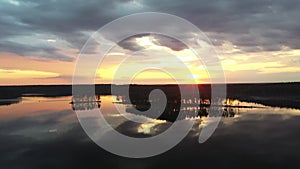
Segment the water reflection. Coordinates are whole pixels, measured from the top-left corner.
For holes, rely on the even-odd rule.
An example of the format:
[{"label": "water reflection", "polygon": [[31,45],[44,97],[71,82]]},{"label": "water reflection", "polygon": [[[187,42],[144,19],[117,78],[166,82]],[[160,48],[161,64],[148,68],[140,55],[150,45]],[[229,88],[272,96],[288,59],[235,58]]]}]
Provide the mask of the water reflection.
[{"label": "water reflection", "polygon": [[[115,104],[121,104],[126,107],[125,112],[145,116],[151,118],[170,121],[171,122],[188,118],[193,118],[198,116],[200,117],[207,117],[209,114],[211,106],[210,99],[205,99],[201,98],[197,99],[196,98],[190,99],[181,99],[176,97],[168,98],[166,107],[159,117],[157,118],[155,112],[160,110],[153,107],[153,112],[143,113],[150,109],[152,103],[154,105],[161,100],[158,98],[152,100],[146,99],[131,98],[130,102],[125,96],[115,96],[115,101],[112,102]],[[101,96],[89,96],[86,95],[78,97],[73,97],[71,102],[73,110],[89,110],[93,109],[100,108],[101,102]],[[240,101],[230,99],[226,99],[218,105],[211,105],[217,107],[222,107],[222,117],[233,117],[238,113],[240,109],[245,108],[255,108],[255,106],[244,105],[240,105]],[[180,108],[184,115],[178,118]]]},{"label": "water reflection", "polygon": [[[129,159],[116,156],[101,149],[89,139],[82,129],[72,108],[84,110],[98,108],[103,112],[106,119],[120,132],[133,137],[142,137],[155,135],[172,125],[172,118],[165,116],[168,120],[150,118],[149,115],[142,115],[149,120],[144,124],[132,123],[118,113],[112,102],[116,102],[128,108],[139,106],[140,110],[148,107],[150,102],[146,100],[129,106],[122,96],[102,96],[94,98],[86,98],[70,104],[72,98],[70,96],[55,98],[33,97],[24,97],[20,103],[7,106],[0,106],[0,168],[29,168],[33,169],[46,168],[131,168],[135,166],[142,168],[183,168],[189,165],[196,168],[279,168],[291,168],[300,164],[297,159],[300,154],[300,137],[299,133],[300,110],[269,107],[230,99],[222,101],[221,107],[225,112],[218,128],[211,138],[205,144],[198,144],[197,138],[202,126],[206,124],[206,117],[209,112],[209,100],[170,100],[168,111],[172,110],[170,114],[176,114],[178,106],[183,104],[187,115],[185,120],[196,117],[196,122],[190,134],[175,148],[159,156],[146,159]],[[128,111],[131,116],[141,115]],[[232,110],[235,115],[230,115]]]},{"label": "water reflection", "polygon": [[80,96],[76,96],[72,97],[72,101],[69,103],[72,104],[72,109],[75,110],[91,110],[96,108],[100,108],[101,98],[101,96],[100,95],[96,96],[87,95],[84,95]]}]

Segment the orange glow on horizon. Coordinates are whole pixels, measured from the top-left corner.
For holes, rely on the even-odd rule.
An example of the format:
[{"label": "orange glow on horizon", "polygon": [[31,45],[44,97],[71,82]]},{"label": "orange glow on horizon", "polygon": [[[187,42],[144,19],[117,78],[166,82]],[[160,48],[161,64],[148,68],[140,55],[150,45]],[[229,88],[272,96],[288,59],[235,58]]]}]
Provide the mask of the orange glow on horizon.
[{"label": "orange glow on horizon", "polygon": [[[116,77],[120,80],[125,79],[133,79],[131,83],[138,84],[173,84],[177,83],[172,77],[177,77],[179,83],[190,84],[196,84],[210,83],[210,78],[216,78],[217,75],[209,74],[203,64],[199,62],[197,58],[191,50],[185,49],[179,51],[175,51],[164,46],[160,46],[152,42],[150,37],[136,38],[136,43],[145,48],[143,53],[134,52],[123,49],[120,47],[116,50],[111,50],[104,59],[96,73],[95,83],[102,84],[107,84],[112,83],[112,79]],[[227,49],[220,54],[223,69],[229,82],[245,82],[251,77],[253,82],[280,81],[298,81],[297,75],[300,71],[296,57],[300,54],[300,50],[294,49],[285,49],[281,51],[273,51],[253,52],[243,53],[235,46],[231,46],[227,43]],[[34,85],[45,84],[72,84],[72,78],[76,60],[70,61],[64,61],[32,56],[21,56],[16,54],[5,52],[0,52],[0,85]],[[140,68],[148,64],[154,67],[161,67],[170,70],[171,77],[168,73],[152,70],[138,73],[135,77],[129,77],[130,71]],[[122,60],[130,57],[134,58],[124,65],[121,74],[115,75],[116,70],[118,69]],[[78,55],[78,51],[74,50],[61,50],[60,54],[74,55],[74,59]],[[189,73],[184,72],[181,64],[185,64],[189,71]],[[280,60],[276,60],[272,59],[273,56],[277,58],[283,58]],[[171,57],[177,57],[177,60],[172,60]],[[261,60],[256,58],[262,58]]]}]

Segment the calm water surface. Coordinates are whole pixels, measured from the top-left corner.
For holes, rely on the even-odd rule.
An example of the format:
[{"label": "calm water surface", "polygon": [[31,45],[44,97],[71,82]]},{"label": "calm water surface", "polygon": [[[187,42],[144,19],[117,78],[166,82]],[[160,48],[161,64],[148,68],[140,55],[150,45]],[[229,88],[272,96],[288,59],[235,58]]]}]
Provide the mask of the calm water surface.
[{"label": "calm water surface", "polygon": [[[109,153],[96,145],[84,132],[79,123],[76,115],[72,108],[71,97],[46,98],[42,97],[23,97],[21,102],[9,105],[0,106],[0,168],[6,169],[23,168],[27,169],[54,168],[140,168],[236,168],[298,168],[300,153],[300,110],[294,109],[278,108],[236,101],[232,101],[232,104],[259,107],[257,108],[235,108],[229,111],[234,113],[224,116],[213,136],[206,142],[202,144],[197,143],[199,133],[206,122],[206,116],[188,117],[181,120],[190,120],[190,118],[197,118],[194,127],[183,141],[171,150],[163,154],[154,157],[143,159],[132,159],[120,157]],[[83,109],[100,108],[106,119],[116,130],[127,135],[135,137],[149,137],[160,133],[173,124],[172,120],[164,119],[154,119],[147,117],[147,123],[140,124],[129,121],[118,113],[112,102],[121,101],[116,96],[101,96],[101,103],[84,103],[77,105],[72,105]],[[200,111],[197,107],[185,108],[190,111]],[[138,115],[132,113],[128,114],[133,117]],[[128,111],[131,107],[124,104]]]}]

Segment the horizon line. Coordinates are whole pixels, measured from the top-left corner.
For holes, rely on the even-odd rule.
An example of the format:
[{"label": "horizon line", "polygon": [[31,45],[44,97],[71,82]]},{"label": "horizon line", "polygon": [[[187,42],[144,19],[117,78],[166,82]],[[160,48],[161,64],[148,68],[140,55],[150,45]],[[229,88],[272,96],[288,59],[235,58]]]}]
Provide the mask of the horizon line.
[{"label": "horizon line", "polygon": [[22,85],[18,84],[10,85],[1,85],[0,83],[0,87],[18,87],[35,86],[65,86],[82,85],[114,85],[119,86],[126,85],[130,85],[151,86],[156,86],[173,85],[201,85],[224,84],[228,85],[229,84],[233,84],[231,85],[238,84],[279,84],[296,83],[300,83],[300,81],[292,81],[288,82],[239,82],[221,83],[208,83],[188,84],[190,83],[182,84],[172,84],[174,83],[167,84],[161,83],[163,84],[113,84],[109,83],[97,84],[30,84]]}]

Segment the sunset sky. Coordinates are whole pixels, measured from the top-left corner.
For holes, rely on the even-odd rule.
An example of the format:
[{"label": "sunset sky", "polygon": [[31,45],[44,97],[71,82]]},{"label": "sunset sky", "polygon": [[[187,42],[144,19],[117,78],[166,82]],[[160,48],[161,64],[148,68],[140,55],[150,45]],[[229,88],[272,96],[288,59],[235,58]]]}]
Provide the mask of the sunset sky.
[{"label": "sunset sky", "polygon": [[[221,60],[226,77],[226,81],[230,83],[263,82],[287,82],[300,81],[300,1],[294,0],[285,1],[279,0],[262,0],[258,1],[224,0],[217,1],[209,0],[195,0],[191,1],[173,0],[162,1],[158,0],[118,0],[114,1],[108,0],[81,1],[77,0],[72,1],[62,0],[38,1],[24,0],[1,0],[0,5],[0,85],[54,84],[71,84],[76,59],[81,49],[92,33],[104,25],[120,17],[138,12],[161,12],[176,15],[185,19],[196,25],[208,36],[215,48]],[[185,83],[189,83],[189,77],[176,68],[176,63],[168,64],[169,54],[174,55],[183,60],[189,67],[193,77],[197,79],[197,83],[204,83],[209,82],[209,76],[205,70],[205,66],[201,64],[194,65],[194,57],[190,50],[172,38],[150,34],[130,37],[114,47],[103,62],[97,74],[96,83],[109,83],[120,61],[127,56],[137,57],[134,61],[127,65],[127,69],[138,66],[146,61],[173,69],[172,73],[177,75],[181,78],[186,79]],[[169,75],[156,70],[140,73],[135,78],[135,83],[174,83]]]}]

